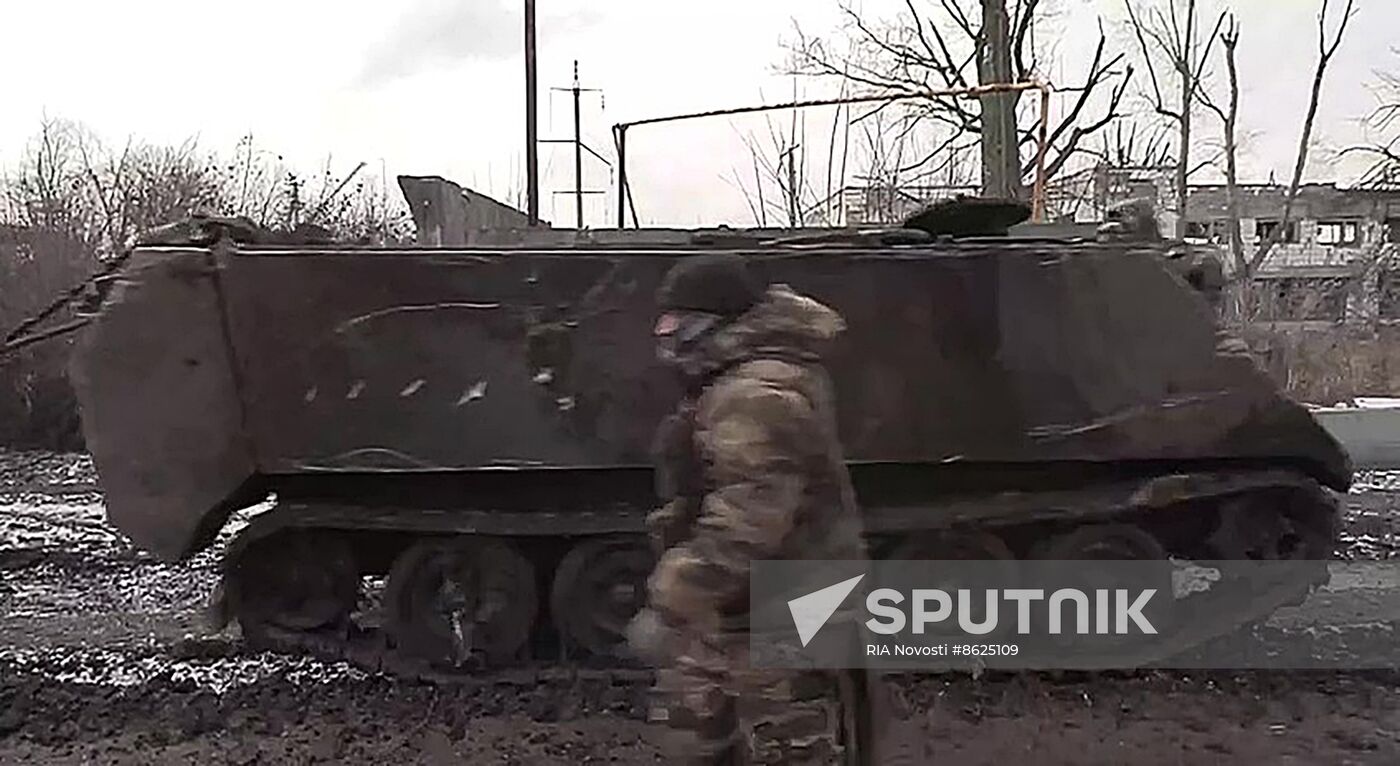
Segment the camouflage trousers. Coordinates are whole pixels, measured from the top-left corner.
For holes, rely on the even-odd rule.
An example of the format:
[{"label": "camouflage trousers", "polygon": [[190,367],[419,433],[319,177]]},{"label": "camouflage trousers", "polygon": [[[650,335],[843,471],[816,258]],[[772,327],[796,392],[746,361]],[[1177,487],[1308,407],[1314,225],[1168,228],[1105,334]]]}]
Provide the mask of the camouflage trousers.
[{"label": "camouflage trousers", "polygon": [[874,742],[868,741],[873,728],[864,672],[854,671],[804,671],[705,666],[700,663],[681,662],[657,672],[657,702],[652,706],[651,719],[671,726],[670,748],[678,762],[696,764],[797,764],[818,766],[872,763]]}]

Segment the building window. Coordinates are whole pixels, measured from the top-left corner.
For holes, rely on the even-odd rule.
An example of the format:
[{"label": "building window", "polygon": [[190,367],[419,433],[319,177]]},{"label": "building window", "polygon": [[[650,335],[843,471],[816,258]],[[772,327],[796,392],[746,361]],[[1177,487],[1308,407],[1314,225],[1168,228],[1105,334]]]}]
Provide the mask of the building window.
[{"label": "building window", "polygon": [[1360,227],[1357,221],[1330,220],[1318,222],[1316,231],[1317,243],[1321,245],[1346,246],[1353,246],[1360,243]]},{"label": "building window", "polygon": [[[1280,220],[1259,220],[1257,226],[1257,241],[1262,242],[1268,240],[1280,226]],[[1290,221],[1279,242],[1292,244],[1298,242],[1298,230],[1297,221]]]},{"label": "building window", "polygon": [[1344,277],[1289,277],[1258,280],[1264,317],[1267,321],[1340,321],[1344,318],[1349,281]]}]

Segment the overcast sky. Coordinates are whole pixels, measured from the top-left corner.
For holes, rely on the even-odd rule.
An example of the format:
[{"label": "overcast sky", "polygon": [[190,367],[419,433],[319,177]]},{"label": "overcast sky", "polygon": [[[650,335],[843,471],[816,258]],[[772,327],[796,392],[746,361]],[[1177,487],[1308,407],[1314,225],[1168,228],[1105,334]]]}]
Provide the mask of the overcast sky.
[{"label": "overcast sky", "polygon": [[[172,143],[197,134],[203,147],[227,152],[243,134],[309,168],[330,155],[343,173],[362,159],[390,173],[438,174],[504,198],[523,178],[523,69],[520,0],[123,0],[7,0],[0,9],[0,70],[5,72],[5,108],[0,111],[0,163],[14,163],[44,114],[82,121],[113,142],[132,137]],[[570,84],[572,60],[580,59],[584,85],[606,91],[585,101],[585,139],[611,158],[611,124],[647,116],[778,100],[791,95],[792,83],[771,73],[795,18],[807,32],[830,30],[839,22],[834,0],[538,0],[541,138],[563,138],[571,129],[569,99],[547,88]],[[673,224],[752,223],[743,197],[728,179],[750,164],[739,135],[764,128],[760,117],[636,129],[629,146],[629,167],[643,222]],[[1262,181],[1272,168],[1284,180],[1289,172],[1316,53],[1315,0],[1236,0],[1245,21],[1240,49],[1244,129],[1255,134],[1245,158],[1245,173]],[[1390,51],[1400,25],[1398,0],[1357,0],[1358,13],[1329,74],[1317,130],[1324,145],[1343,146],[1359,139],[1357,121],[1375,105],[1367,86],[1377,69],[1400,70],[1400,57]],[[1084,54],[1099,14],[1117,18],[1121,0],[1060,0],[1068,10],[1059,44],[1070,59]],[[545,217],[571,225],[571,199],[551,194],[572,185],[572,157],[567,146],[541,146]],[[589,224],[612,224],[612,196],[588,199]],[[588,188],[608,188],[609,169],[591,160],[585,170]],[[1346,181],[1356,168],[1317,163],[1311,176]],[[904,0],[863,0],[868,14],[891,17]],[[1215,135],[1215,121],[1201,116],[1208,137]],[[1050,76],[1072,79],[1058,68]]]}]

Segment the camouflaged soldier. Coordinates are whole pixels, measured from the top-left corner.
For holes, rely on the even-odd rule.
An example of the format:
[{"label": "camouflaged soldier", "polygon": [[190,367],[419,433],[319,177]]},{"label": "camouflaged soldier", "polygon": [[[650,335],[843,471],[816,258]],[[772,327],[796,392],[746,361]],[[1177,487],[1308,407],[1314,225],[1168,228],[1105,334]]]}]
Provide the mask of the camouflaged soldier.
[{"label": "camouflaged soldier", "polygon": [[871,756],[872,729],[864,674],[756,670],[747,663],[750,561],[757,559],[863,560],[866,556],[855,500],[837,438],[830,383],[820,363],[823,347],[845,328],[838,313],[785,287],[758,288],[737,256],[698,256],[686,259],[668,274],[657,297],[662,312],[655,327],[661,357],[679,369],[688,388],[682,402],[658,435],[658,488],[667,504],[648,519],[660,560],[649,581],[649,604],[629,630],[634,648],[662,666],[658,675],[668,723],[684,735],[683,753],[695,763],[861,763]]}]

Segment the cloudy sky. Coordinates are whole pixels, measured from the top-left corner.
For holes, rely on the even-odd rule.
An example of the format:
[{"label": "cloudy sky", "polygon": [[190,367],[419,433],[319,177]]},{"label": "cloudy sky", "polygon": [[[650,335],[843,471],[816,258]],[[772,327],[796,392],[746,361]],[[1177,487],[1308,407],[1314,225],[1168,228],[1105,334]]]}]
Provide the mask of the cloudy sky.
[{"label": "cloudy sky", "polygon": [[[362,160],[389,173],[438,174],[507,199],[523,178],[523,71],[520,0],[129,0],[7,0],[0,11],[0,71],[5,71],[5,108],[0,113],[0,163],[14,163],[44,115],[80,120],[114,143],[129,137],[175,143],[195,134],[207,149],[230,150],[242,134],[308,168],[330,157],[343,172]],[[648,116],[777,100],[792,95],[791,81],[773,74],[795,19],[807,32],[831,31],[840,21],[834,0],[538,0],[541,138],[565,138],[571,128],[569,99],[547,88],[571,83],[573,60],[580,60],[584,84],[606,91],[585,101],[585,139],[610,157],[610,124]],[[645,222],[679,225],[751,222],[743,195],[732,184],[736,169],[747,176],[750,161],[740,135],[765,129],[762,118],[740,118],[637,129],[628,147],[637,208]],[[1235,0],[1245,23],[1240,47],[1244,129],[1251,134],[1244,170],[1256,179],[1289,172],[1316,51],[1315,0]],[[1375,105],[1368,86],[1376,69],[1400,70],[1400,57],[1390,50],[1400,25],[1398,0],[1357,0],[1358,13],[1331,70],[1317,128],[1322,147],[1340,147],[1359,140],[1358,120]],[[1115,36],[1122,0],[1064,0],[1058,49],[1068,60],[1050,76],[1067,81],[1102,15]],[[551,193],[572,186],[572,156],[567,146],[541,146],[544,215],[571,224],[571,200]],[[588,199],[589,224],[610,225],[612,196]],[[1357,168],[1318,161],[1309,169],[1312,177],[1346,180]],[[863,0],[869,16],[893,18],[904,0]],[[608,188],[609,168],[589,161],[585,174],[589,188]],[[821,89],[809,83],[801,95],[816,96]],[[808,134],[810,142],[826,144],[824,135]]]}]

